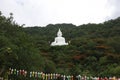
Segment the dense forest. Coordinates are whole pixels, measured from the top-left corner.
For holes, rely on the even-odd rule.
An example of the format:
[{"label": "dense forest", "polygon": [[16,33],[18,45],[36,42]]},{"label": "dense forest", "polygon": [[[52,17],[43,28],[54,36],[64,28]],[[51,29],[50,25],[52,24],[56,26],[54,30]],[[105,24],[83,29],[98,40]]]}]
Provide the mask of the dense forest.
[{"label": "dense forest", "polygon": [[[71,24],[64,24],[66,23],[60,24],[50,24],[44,27],[38,26],[24,27],[24,25],[18,25],[13,19],[13,15],[11,12],[9,17],[5,17],[0,11],[0,76],[6,76],[9,68],[24,69],[28,71],[42,71],[46,73],[58,73],[68,75],[75,75],[79,74],[83,75],[100,76],[116,76],[120,77],[120,16],[116,19],[103,22],[105,23],[96,24],[88,23],[90,24],[85,24],[78,26]],[[59,28],[60,28],[63,33],[63,36],[69,44],[68,46],[50,46],[51,42],[53,42],[57,32]]]}]

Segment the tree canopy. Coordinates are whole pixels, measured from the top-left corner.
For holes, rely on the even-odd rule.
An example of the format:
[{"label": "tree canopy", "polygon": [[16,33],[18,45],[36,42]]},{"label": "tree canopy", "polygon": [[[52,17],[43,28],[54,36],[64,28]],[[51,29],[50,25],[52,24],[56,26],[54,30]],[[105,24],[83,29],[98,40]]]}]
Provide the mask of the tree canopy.
[{"label": "tree canopy", "polygon": [[[29,71],[31,70],[42,71],[46,73],[52,73],[52,72],[64,74],[75,74],[73,75],[80,74],[90,75],[101,76],[118,76],[120,77],[119,73],[120,71],[120,48],[119,50],[120,44],[120,16],[116,19],[107,21],[103,23],[97,24],[92,24],[90,23],[77,26],[72,24],[50,24],[45,27],[36,26],[32,27],[25,27],[22,25],[18,25],[13,19],[13,14],[11,13],[9,17],[5,17],[0,11],[0,75],[5,75],[8,68],[25,69]],[[65,37],[67,42],[69,42],[69,46],[50,46],[50,44],[54,39],[59,28],[60,28],[63,33],[63,37]]]}]

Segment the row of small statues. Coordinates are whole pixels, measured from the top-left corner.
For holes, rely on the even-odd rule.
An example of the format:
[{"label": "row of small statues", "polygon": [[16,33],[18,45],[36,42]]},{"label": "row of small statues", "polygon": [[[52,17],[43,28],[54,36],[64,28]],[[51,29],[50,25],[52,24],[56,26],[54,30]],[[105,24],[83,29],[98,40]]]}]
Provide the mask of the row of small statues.
[{"label": "row of small statues", "polygon": [[17,76],[21,75],[25,77],[35,78],[39,78],[41,80],[76,80],[74,79],[79,80],[120,80],[120,78],[112,77],[106,77],[102,78],[104,77],[99,77],[85,76],[86,75],[83,76],[79,75],[75,76],[71,75],[63,75],[55,73],[51,73],[49,74],[41,72],[34,71],[30,71],[29,73],[25,70],[20,70],[9,68],[9,73],[8,71],[9,75],[13,75]]}]

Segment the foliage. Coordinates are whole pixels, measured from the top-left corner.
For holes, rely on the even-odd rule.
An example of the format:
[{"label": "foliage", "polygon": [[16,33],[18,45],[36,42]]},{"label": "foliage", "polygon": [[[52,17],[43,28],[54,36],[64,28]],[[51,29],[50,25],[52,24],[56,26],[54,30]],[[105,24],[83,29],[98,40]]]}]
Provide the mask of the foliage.
[{"label": "foliage", "polygon": [[[72,24],[50,24],[45,27],[41,27],[37,26],[33,27],[26,27],[18,25],[14,20],[13,22],[13,14],[12,14],[7,18],[1,14],[0,15],[0,75],[4,75],[8,69],[10,67],[18,69],[25,69],[29,71],[31,70],[38,71],[36,70],[43,71],[46,73],[49,73],[54,72],[64,74],[71,74],[75,75],[80,74],[99,76],[119,76],[120,70],[120,48],[119,50],[120,44],[120,18],[118,18],[114,20],[110,20],[100,24],[86,24],[78,26],[76,26]],[[66,39],[66,42],[70,42],[68,46],[53,46],[55,47],[50,46],[50,44],[54,39],[59,28],[60,28],[63,33],[63,37],[67,38]]]},{"label": "foliage", "polygon": [[[13,21],[13,18],[11,14],[11,16],[7,18],[2,15],[0,15],[0,75],[4,75],[8,69],[8,68],[12,67],[11,68],[23,69],[30,70],[39,70],[40,68],[40,66],[44,66],[43,60],[44,62],[44,60],[39,53],[39,50],[35,48],[35,43],[34,45],[33,40],[28,34],[27,35],[24,31],[22,26],[20,26]],[[43,70],[42,68],[41,70]]]}]

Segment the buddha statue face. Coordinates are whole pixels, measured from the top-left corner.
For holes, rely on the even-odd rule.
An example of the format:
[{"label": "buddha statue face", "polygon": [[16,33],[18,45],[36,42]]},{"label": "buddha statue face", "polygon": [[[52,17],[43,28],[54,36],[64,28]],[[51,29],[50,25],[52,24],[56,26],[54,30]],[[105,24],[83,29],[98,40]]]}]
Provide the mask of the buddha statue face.
[{"label": "buddha statue face", "polygon": [[60,29],[59,30],[57,34],[58,37],[62,37],[62,33]]}]

